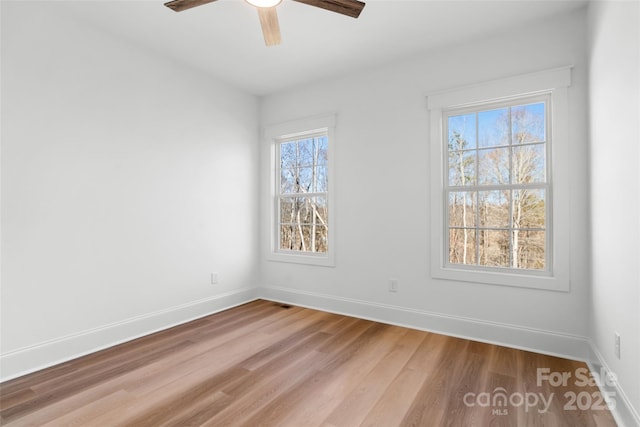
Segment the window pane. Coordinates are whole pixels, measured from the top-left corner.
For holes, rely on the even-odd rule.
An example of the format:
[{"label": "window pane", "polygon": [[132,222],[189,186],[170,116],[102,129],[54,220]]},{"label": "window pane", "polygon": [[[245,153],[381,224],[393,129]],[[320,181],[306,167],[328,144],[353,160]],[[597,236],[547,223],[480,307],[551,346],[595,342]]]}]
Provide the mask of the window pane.
[{"label": "window pane", "polygon": [[458,186],[475,185],[475,152],[473,151],[468,152],[458,151],[449,152],[449,186]]},{"label": "window pane", "polygon": [[295,141],[293,142],[289,142],[280,144],[281,168],[292,168],[297,165],[296,148],[297,145]]},{"label": "window pane", "polygon": [[479,185],[509,184],[509,148],[498,148],[496,149],[486,149],[478,151],[479,165],[479,170],[478,174],[479,178]]},{"label": "window pane", "polygon": [[509,227],[509,200],[510,192],[507,190],[499,191],[482,191],[478,193],[479,201],[479,217],[480,227],[501,228]]},{"label": "window pane", "polygon": [[545,103],[537,103],[535,104],[522,105],[512,107],[511,112],[513,144],[520,144],[534,142],[542,142],[546,140],[545,135]]},{"label": "window pane", "polygon": [[546,233],[542,231],[516,230],[514,233],[514,247],[517,254],[516,259],[517,265],[513,266],[519,268],[541,270],[545,268],[545,245]]},{"label": "window pane", "polygon": [[281,198],[280,203],[280,222],[283,224],[312,224],[313,216],[312,206],[309,199],[301,197],[303,198]]},{"label": "window pane", "polygon": [[510,242],[509,231],[497,230],[480,230],[480,257],[479,264],[483,266],[498,267],[510,267]]},{"label": "window pane", "polygon": [[523,183],[538,183],[546,181],[545,148],[545,144],[535,144],[523,146],[513,148],[513,153],[512,166],[514,183],[520,184]]},{"label": "window pane", "polygon": [[449,151],[469,149],[476,149],[476,119],[475,114],[467,114],[465,115],[452,116],[448,118],[448,131]]},{"label": "window pane", "polygon": [[313,165],[314,153],[314,148],[313,139],[304,139],[298,141],[298,166],[309,166]]},{"label": "window pane", "polygon": [[303,193],[313,192],[312,184],[313,178],[313,168],[309,167],[306,167],[298,169],[298,179],[299,183],[298,192]]},{"label": "window pane", "polygon": [[295,224],[298,220],[298,214],[301,210],[304,205],[304,201],[302,198],[294,197],[282,197],[280,200],[280,223],[285,224]]},{"label": "window pane", "polygon": [[282,194],[288,194],[297,192],[296,177],[297,169],[281,169],[281,181],[280,179],[281,190],[280,190]]},{"label": "window pane", "polygon": [[461,229],[453,228],[449,230],[449,262],[452,264],[460,264],[471,265],[476,264],[476,255],[475,251],[476,245],[476,231],[473,229]]},{"label": "window pane", "polygon": [[509,144],[509,138],[510,134],[509,129],[509,111],[507,107],[499,109],[484,111],[478,113],[478,121],[479,147],[490,147]]},{"label": "window pane", "polygon": [[317,164],[327,164],[327,159],[328,140],[327,136],[321,136],[314,139],[316,154],[316,160]]},{"label": "window pane", "polygon": [[326,164],[316,167],[315,186],[315,192],[328,192],[328,173]]},{"label": "window pane", "polygon": [[300,234],[299,234],[297,225],[280,225],[280,249],[287,250],[300,250],[301,246]]},{"label": "window pane", "polygon": [[328,225],[328,210],[327,201],[326,197],[318,196],[313,199],[313,206],[315,210],[314,213],[315,218],[314,223],[324,225],[324,226]]},{"label": "window pane", "polygon": [[513,205],[512,209],[513,215],[513,228],[540,228],[544,229],[546,226],[545,214],[546,216],[546,206],[545,191],[541,189],[521,189],[512,191]]},{"label": "window pane", "polygon": [[449,192],[449,225],[453,227],[471,227],[475,226],[476,210],[476,197],[475,192]]},{"label": "window pane", "polygon": [[324,226],[318,225],[315,228],[315,232],[311,235],[316,237],[312,243],[312,247],[314,252],[326,253],[328,249],[328,228]]},{"label": "window pane", "polygon": [[304,225],[299,227],[299,232],[303,233],[302,234],[300,241],[301,246],[300,249],[302,251],[312,251],[311,240],[311,226],[309,225]]},{"label": "window pane", "polygon": [[301,198],[300,212],[299,216],[299,220],[298,220],[300,224],[312,224],[314,219],[313,206],[311,198]]}]

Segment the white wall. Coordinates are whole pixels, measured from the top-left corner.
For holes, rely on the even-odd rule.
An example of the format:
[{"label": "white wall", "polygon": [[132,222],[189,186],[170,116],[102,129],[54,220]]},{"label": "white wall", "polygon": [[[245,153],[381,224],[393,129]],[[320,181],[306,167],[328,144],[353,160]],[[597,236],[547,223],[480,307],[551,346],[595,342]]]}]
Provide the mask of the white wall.
[{"label": "white wall", "polygon": [[[636,2],[595,2],[589,7],[590,93],[590,164],[591,180],[592,288],[590,328],[592,338],[605,365],[616,374],[627,398],[635,407],[636,423],[640,422],[640,315],[640,201],[640,4]],[[619,359],[614,355],[614,331],[621,335],[621,355]]]},{"label": "white wall", "polygon": [[[93,29],[66,16],[63,2],[2,2],[2,377],[7,377],[244,300],[253,294],[256,280],[258,154],[257,150],[258,102],[256,98]],[[210,272],[219,272],[219,285],[210,285]]]},{"label": "white wall", "polygon": [[[360,73],[265,97],[261,105],[262,123],[269,124],[330,112],[337,112],[335,155],[336,268],[329,268],[294,265],[267,261],[269,223],[262,222],[261,276],[264,295],[309,304],[322,302],[322,308],[344,311],[357,305],[363,309],[355,314],[375,317],[387,305],[394,306],[399,317],[384,319],[407,324],[407,318],[427,313],[424,328],[565,354],[584,354],[584,349],[545,348],[522,337],[530,336],[562,337],[562,342],[586,341],[588,330],[587,304],[589,296],[588,251],[586,105],[587,96],[586,23],[585,10],[552,18],[464,44],[422,54],[416,60]],[[428,92],[568,65],[574,64],[573,83],[569,90],[572,163],[562,166],[571,175],[571,291],[567,293],[436,280],[431,278],[429,270],[429,199],[438,195],[429,194],[429,157],[426,99]],[[261,143],[263,218],[267,218],[269,159],[268,143]],[[388,293],[388,278],[399,278],[399,293]],[[475,326],[485,328],[486,336],[478,335]],[[492,326],[501,326],[500,332],[493,336]]]},{"label": "white wall", "polygon": [[[602,359],[618,377],[629,402],[640,402],[638,264],[640,177],[638,173],[638,83],[637,4],[595,4],[589,9],[591,37],[587,47],[584,10],[445,49],[423,53],[417,59],[265,97],[259,113],[263,125],[332,112],[338,113],[336,153],[336,268],[313,267],[265,261],[268,223],[258,223],[258,214],[268,219],[268,148],[255,146],[258,100],[210,78],[98,32],[67,17],[57,3],[2,2],[2,228],[1,377],[7,377],[250,298],[257,279],[263,285],[262,294],[375,317],[391,306],[389,321],[415,323],[426,328],[551,352],[584,354],[583,350],[560,346],[591,336]],[[429,273],[429,156],[426,99],[430,91],[573,64],[573,84],[569,91],[572,162],[565,166],[571,175],[571,292],[567,293],[432,280]],[[612,356],[612,331],[622,334],[622,359]],[[587,75],[590,71],[591,125],[587,124]],[[400,292],[387,292],[387,279],[399,278]],[[211,271],[221,274],[218,286],[208,284]],[[611,192],[611,185],[627,185],[628,193]],[[555,336],[559,339],[546,349],[543,341]],[[590,231],[593,267],[588,264]],[[610,209],[624,201],[625,209]]]}]

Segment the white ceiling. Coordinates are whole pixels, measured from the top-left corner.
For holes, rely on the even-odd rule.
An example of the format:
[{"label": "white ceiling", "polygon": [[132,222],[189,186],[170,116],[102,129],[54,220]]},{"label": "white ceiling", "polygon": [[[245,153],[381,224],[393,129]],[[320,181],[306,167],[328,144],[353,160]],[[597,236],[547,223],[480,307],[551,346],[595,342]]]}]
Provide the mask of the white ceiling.
[{"label": "white ceiling", "polygon": [[281,46],[265,47],[258,18],[254,8],[242,0],[222,0],[177,13],[163,6],[163,0],[64,1],[64,6],[74,16],[139,46],[152,50],[206,72],[214,77],[259,96],[339,74],[362,71],[367,68],[410,57],[428,50],[465,41],[482,35],[518,27],[525,31],[527,23],[584,6],[585,0],[510,0],[494,1],[472,0],[365,0],[367,4],[359,18],[355,19],[289,0],[284,0],[277,8],[283,40]]}]

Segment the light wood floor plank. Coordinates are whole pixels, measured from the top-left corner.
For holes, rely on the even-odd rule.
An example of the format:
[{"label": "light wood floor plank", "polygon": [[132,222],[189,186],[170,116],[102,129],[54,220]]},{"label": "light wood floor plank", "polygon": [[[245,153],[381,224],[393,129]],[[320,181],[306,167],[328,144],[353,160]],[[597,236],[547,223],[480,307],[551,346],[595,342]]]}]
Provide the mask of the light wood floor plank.
[{"label": "light wood floor plank", "polygon": [[407,412],[423,384],[434,372],[433,368],[439,359],[446,336],[433,334],[426,334],[418,348],[411,358],[394,380],[387,388],[371,410],[367,414],[361,425],[370,427],[399,425]]},{"label": "light wood floor plank", "polygon": [[376,365],[366,376],[363,380],[359,382],[357,387],[348,394],[327,418],[327,422],[337,427],[348,427],[360,425],[366,416],[391,383],[399,374],[402,369],[417,350],[425,335],[418,331],[408,331],[396,344]]},{"label": "light wood floor plank", "polygon": [[[599,390],[594,386],[576,385],[577,369],[587,370],[585,363],[297,307],[259,300],[0,384],[0,424],[8,426],[94,426],[98,427],[193,426],[276,426],[280,427],[423,426],[616,426],[609,410],[593,407],[571,407],[571,395],[589,394],[594,401]],[[548,381],[538,382],[538,368],[572,375],[565,384],[553,385]],[[530,400],[531,405],[518,404],[518,396],[527,399],[547,398],[548,405]],[[503,391],[508,401],[495,400],[496,394]],[[494,401],[490,405],[478,397],[482,394]]]}]

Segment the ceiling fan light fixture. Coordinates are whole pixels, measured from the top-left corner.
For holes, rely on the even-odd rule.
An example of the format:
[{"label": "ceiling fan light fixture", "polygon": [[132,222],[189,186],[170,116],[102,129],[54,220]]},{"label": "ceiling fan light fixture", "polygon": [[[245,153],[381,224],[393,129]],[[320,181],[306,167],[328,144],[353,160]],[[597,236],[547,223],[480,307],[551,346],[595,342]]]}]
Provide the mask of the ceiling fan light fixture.
[{"label": "ceiling fan light fixture", "polygon": [[256,7],[261,8],[269,8],[274,7],[281,3],[283,1],[281,0],[244,0],[248,3]]}]

